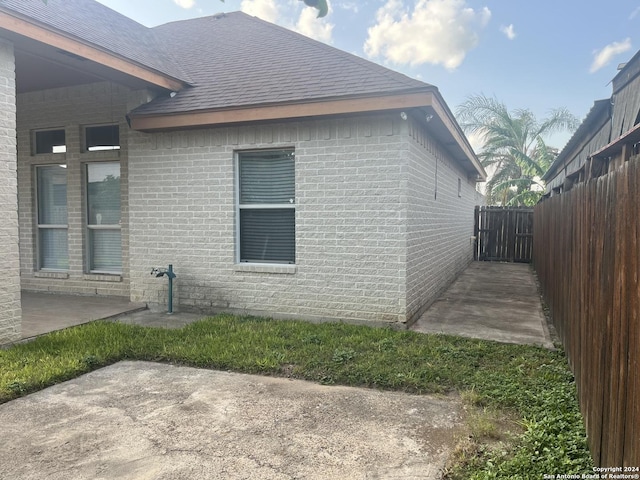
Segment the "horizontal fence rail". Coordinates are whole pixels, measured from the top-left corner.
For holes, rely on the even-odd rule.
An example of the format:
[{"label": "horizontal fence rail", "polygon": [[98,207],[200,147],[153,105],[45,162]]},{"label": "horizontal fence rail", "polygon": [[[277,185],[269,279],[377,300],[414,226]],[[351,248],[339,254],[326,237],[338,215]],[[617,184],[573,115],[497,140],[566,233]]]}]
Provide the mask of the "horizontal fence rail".
[{"label": "horizontal fence rail", "polygon": [[475,210],[475,229],[476,245],[474,253],[475,260],[486,261],[518,262],[527,263],[531,262],[533,247],[533,209],[518,207],[483,207],[477,206]]},{"label": "horizontal fence rail", "polygon": [[576,379],[580,404],[585,421],[590,448],[596,465],[611,467],[640,467],[640,287],[639,283],[640,189],[640,163],[631,160],[622,168],[602,177],[576,186],[570,191],[542,202],[534,210],[534,264],[557,331],[562,340]]}]

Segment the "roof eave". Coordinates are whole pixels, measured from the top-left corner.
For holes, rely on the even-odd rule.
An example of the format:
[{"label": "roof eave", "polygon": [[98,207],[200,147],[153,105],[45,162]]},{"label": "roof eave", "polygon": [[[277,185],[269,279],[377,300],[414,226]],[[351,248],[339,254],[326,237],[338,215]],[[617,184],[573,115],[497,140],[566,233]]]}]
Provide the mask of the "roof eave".
[{"label": "roof eave", "polygon": [[132,111],[129,116],[132,129],[147,132],[167,130],[197,128],[269,121],[280,121],[325,116],[405,110],[416,108],[421,109],[429,109],[435,115],[442,126],[440,130],[440,141],[454,154],[455,160],[466,162],[477,181],[486,181],[486,174],[468,141],[435,87],[430,87],[416,91],[382,95],[327,99],[312,101],[249,106],[160,114],[148,114]]},{"label": "roof eave", "polygon": [[172,91],[180,90],[189,84],[182,80],[168,75],[146,66],[84,41],[78,38],[57,30],[28,18],[17,15],[13,12],[0,8],[0,28],[17,35],[28,38],[87,59],[117,71],[144,81],[152,85]]},{"label": "roof eave", "polygon": [[640,123],[624,134],[590,155],[591,158],[610,158],[621,152],[625,144],[636,143],[640,141]]},{"label": "roof eave", "polygon": [[431,105],[431,92],[427,90],[418,92],[407,92],[395,94],[372,96],[357,96],[339,98],[321,99],[252,105],[233,106],[213,109],[158,113],[147,113],[134,110],[130,114],[133,129],[145,131],[192,128],[272,120],[284,120],[288,119],[343,114],[401,109]]},{"label": "roof eave", "polygon": [[446,144],[451,153],[457,161],[467,165],[469,171],[474,172],[475,181],[480,182],[485,182],[488,176],[485,170],[456,119],[437,89],[435,89],[433,102],[431,106],[446,129],[449,138]]}]

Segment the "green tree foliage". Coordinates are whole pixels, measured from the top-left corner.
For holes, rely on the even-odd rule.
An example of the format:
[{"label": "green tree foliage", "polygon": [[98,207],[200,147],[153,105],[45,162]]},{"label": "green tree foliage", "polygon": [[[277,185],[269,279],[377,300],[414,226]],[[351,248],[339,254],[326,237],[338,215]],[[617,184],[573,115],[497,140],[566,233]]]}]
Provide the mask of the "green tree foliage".
[{"label": "green tree foliage", "polygon": [[545,144],[545,136],[560,131],[573,131],[578,125],[578,119],[564,108],[553,110],[547,118],[538,121],[529,109],[517,109],[510,112],[504,104],[496,99],[480,95],[471,95],[457,109],[457,117],[464,131],[479,135],[484,145],[478,156],[482,164],[491,174],[486,186],[487,204],[526,206],[536,205],[543,192],[544,186],[540,178],[546,172],[557,155],[558,150]]}]

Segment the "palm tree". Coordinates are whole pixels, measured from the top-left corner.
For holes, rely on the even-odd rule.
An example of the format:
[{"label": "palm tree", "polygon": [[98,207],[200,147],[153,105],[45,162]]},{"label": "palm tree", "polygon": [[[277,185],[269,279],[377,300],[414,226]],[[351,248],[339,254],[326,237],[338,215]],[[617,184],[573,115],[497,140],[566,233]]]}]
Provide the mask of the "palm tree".
[{"label": "palm tree", "polygon": [[464,131],[479,135],[485,144],[478,156],[482,164],[491,174],[486,186],[488,204],[517,205],[534,205],[541,197],[544,187],[540,179],[558,154],[558,150],[545,144],[544,137],[557,131],[571,131],[578,127],[578,119],[564,108],[553,110],[547,118],[539,122],[529,109],[518,109],[510,112],[503,103],[494,98],[489,98],[483,95],[473,95],[457,108],[457,117]]}]

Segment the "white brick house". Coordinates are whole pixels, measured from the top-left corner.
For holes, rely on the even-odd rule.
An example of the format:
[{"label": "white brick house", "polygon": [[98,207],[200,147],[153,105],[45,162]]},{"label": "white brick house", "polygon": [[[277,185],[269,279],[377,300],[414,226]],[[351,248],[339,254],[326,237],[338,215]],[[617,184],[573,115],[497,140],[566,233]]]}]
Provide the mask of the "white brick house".
[{"label": "white brick house", "polygon": [[[88,295],[119,295],[154,305],[166,303],[166,282],[149,275],[151,267],[173,264],[177,274],[174,302],[175,309],[256,313],[276,317],[408,325],[414,320],[472,259],[473,209],[481,201],[474,184],[486,175],[436,88],[240,13],[179,22],[149,30],[91,0],[42,1],[7,0],[0,4],[0,96],[6,103],[1,119],[0,192],[2,258],[7,274],[0,278],[0,343],[20,337],[20,289]],[[227,41],[234,31],[242,31],[245,44]],[[73,27],[91,21],[92,31]]]}]

